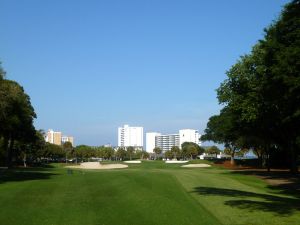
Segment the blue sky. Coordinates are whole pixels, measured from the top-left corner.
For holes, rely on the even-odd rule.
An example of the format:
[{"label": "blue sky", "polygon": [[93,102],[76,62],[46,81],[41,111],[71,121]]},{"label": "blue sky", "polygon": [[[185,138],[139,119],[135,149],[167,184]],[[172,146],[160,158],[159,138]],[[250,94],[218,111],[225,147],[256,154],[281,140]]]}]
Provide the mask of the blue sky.
[{"label": "blue sky", "polygon": [[18,81],[29,95],[38,117],[35,122],[36,128],[46,130],[51,128],[75,137],[76,144],[100,145],[109,143],[117,145],[117,127],[127,123],[131,125],[143,126],[145,131],[158,131],[164,133],[174,133],[183,128],[193,128],[203,132],[209,117],[219,112],[220,107],[216,98],[216,89],[226,77],[225,72],[263,36],[263,29],[279,16],[282,6],[289,1],[283,0],[260,0],[242,1],[238,0],[216,1],[166,1],[162,0],[144,1],[48,0],[43,1],[37,0],[0,0],[0,60],[7,73],[7,78]]}]

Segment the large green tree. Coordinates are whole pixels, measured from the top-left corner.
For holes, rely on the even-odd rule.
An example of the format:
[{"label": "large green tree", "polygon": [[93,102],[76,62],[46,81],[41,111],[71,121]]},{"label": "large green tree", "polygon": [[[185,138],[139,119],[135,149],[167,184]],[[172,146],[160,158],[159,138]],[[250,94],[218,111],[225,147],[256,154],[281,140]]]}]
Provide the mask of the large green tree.
[{"label": "large green tree", "polygon": [[207,122],[207,127],[204,132],[206,132],[201,137],[201,141],[212,141],[216,143],[224,144],[226,148],[230,149],[231,160],[231,164],[235,164],[234,158],[235,154],[240,148],[240,141],[242,132],[239,123],[239,116],[235,113],[230,110],[229,107],[225,107],[220,113],[221,114],[210,117],[208,124]]},{"label": "large green tree", "polygon": [[206,149],[206,153],[213,155],[215,155],[217,158],[217,154],[221,153],[220,152],[220,149],[216,146],[214,146],[216,145],[212,146]]},{"label": "large green tree", "polygon": [[119,147],[116,152],[116,154],[115,154],[118,160],[124,160],[126,156],[126,151],[123,147]]},{"label": "large green tree", "polygon": [[171,151],[172,154],[174,159],[176,159],[181,156],[181,151],[179,147],[177,146],[173,146],[170,151]]},{"label": "large green tree", "polygon": [[266,68],[266,82],[264,87],[269,93],[267,101],[273,113],[272,114],[276,121],[274,120],[276,132],[273,134],[276,139],[276,143],[282,148],[286,150],[289,156],[291,171],[296,172],[298,168],[296,161],[300,148],[299,144],[300,130],[300,0],[295,0],[286,5],[279,19],[268,28],[264,39],[261,43],[264,53],[263,61]]},{"label": "large green tree", "polygon": [[159,147],[155,147],[153,150],[153,151],[155,154],[155,159],[157,159],[157,156],[161,154],[162,152],[161,148]]},{"label": "large green tree", "polygon": [[0,64],[0,83],[5,77],[5,72],[2,67],[1,65],[1,61]]},{"label": "large green tree", "polygon": [[2,136],[4,141],[4,147],[6,154],[6,165],[11,167],[13,155],[15,155],[14,148],[14,144],[16,140],[26,141],[30,140],[34,137],[35,133],[35,129],[33,125],[33,121],[36,115],[32,106],[30,100],[29,96],[24,92],[24,90],[17,82],[8,80],[1,80],[0,85],[0,136]]},{"label": "large green tree", "polygon": [[62,145],[62,147],[65,152],[66,160],[66,164],[67,162],[68,157],[73,157],[77,154],[76,153],[72,145],[72,143],[67,141],[68,142],[64,142]]},{"label": "large green tree", "polygon": [[[227,73],[228,78],[223,82],[218,90],[218,97],[219,101],[224,107],[220,115],[210,118],[204,139],[213,138],[218,142],[229,143],[234,147],[242,148],[247,147],[263,153],[268,158],[280,150],[289,156],[289,165],[292,172],[297,172],[297,166],[296,159],[299,154],[300,120],[300,15],[300,0],[294,0],[285,6],[280,17],[269,27],[265,31],[265,38],[254,46],[251,53],[242,57]],[[216,131],[224,131],[225,128],[226,132],[221,133]],[[230,140],[226,137],[229,133]]]},{"label": "large green tree", "polygon": [[197,156],[198,155],[200,155],[204,153],[204,149],[202,148],[197,144],[193,142],[184,142],[183,144],[182,142],[181,149],[182,149],[181,153],[183,158],[190,157],[191,159]]},{"label": "large green tree", "polygon": [[15,149],[18,154],[17,157],[21,159],[23,162],[23,166],[27,168],[27,162],[40,162],[42,158],[48,158],[48,154],[45,150],[46,143],[44,137],[44,132],[41,130],[37,130],[34,135],[25,139],[16,141],[14,149]]},{"label": "large green tree", "polygon": [[135,151],[134,147],[130,146],[126,148],[127,153],[130,159],[131,161],[132,159],[132,157]]}]

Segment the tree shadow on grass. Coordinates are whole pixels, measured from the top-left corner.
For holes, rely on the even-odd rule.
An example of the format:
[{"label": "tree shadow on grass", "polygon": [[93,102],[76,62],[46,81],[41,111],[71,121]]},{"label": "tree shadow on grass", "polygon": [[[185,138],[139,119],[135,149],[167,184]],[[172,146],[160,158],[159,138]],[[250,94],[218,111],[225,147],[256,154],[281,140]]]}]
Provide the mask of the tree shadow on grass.
[{"label": "tree shadow on grass", "polygon": [[50,179],[52,176],[59,175],[59,174],[48,172],[46,170],[42,170],[38,168],[30,168],[26,169],[4,169],[0,170],[0,184],[10,182],[26,181],[33,180],[41,180]]},{"label": "tree shadow on grass", "polygon": [[238,208],[243,209],[250,211],[258,211],[271,212],[283,216],[287,216],[300,211],[300,198],[293,198],[277,196],[266,194],[257,193],[237,190],[231,189],[220,188],[206,187],[196,187],[193,192],[202,195],[212,195],[216,196],[233,197],[237,200],[229,200],[225,201],[225,205]]},{"label": "tree shadow on grass", "polygon": [[283,194],[285,195],[289,195],[300,199],[300,174],[296,174],[296,175],[292,174],[287,171],[280,170],[268,172],[263,170],[243,170],[239,171],[233,171],[230,173],[234,174],[237,174],[250,175],[258,177],[264,180],[265,180],[268,185],[267,187],[277,193]]}]

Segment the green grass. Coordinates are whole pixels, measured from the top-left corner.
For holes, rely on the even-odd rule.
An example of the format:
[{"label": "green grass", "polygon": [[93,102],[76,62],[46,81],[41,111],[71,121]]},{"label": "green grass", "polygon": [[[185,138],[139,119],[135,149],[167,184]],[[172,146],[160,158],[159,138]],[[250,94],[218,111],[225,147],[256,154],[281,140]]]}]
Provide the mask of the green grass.
[{"label": "green grass", "polygon": [[96,225],[101,224],[136,225],[185,225],[210,224],[214,225],[223,224],[233,225],[237,224],[254,225],[273,224],[297,224],[300,220],[299,195],[286,193],[281,190],[269,188],[265,182],[252,176],[248,176],[217,168],[180,168],[181,165],[167,164],[160,161],[129,165],[129,169],[115,170],[73,170],[72,175],[61,165],[56,164],[51,168],[15,169],[0,173],[0,224],[11,225],[76,225]]}]

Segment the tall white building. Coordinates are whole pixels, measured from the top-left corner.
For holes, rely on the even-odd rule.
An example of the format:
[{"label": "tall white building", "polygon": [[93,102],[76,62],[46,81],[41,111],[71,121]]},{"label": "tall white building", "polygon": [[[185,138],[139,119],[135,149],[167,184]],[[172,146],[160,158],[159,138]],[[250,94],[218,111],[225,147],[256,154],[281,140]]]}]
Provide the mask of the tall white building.
[{"label": "tall white building", "polygon": [[153,152],[154,147],[158,147],[161,148],[163,152],[170,150],[174,146],[181,148],[182,143],[187,142],[192,142],[197,144],[200,145],[201,143],[199,139],[201,135],[199,134],[198,130],[188,129],[181,129],[183,130],[179,130],[179,134],[170,134],[162,135],[161,133],[153,132],[146,133],[146,151],[149,152]]},{"label": "tall white building", "polygon": [[172,147],[177,146],[175,147],[180,147],[180,145],[179,134],[169,134],[165,135],[159,135],[155,137],[155,146],[160,148],[163,152],[170,150],[171,150]]},{"label": "tall white building", "polygon": [[153,132],[149,132],[147,133],[146,134],[146,151],[150,153],[152,153],[154,148],[156,147],[155,142],[156,136],[160,136],[161,134],[162,133]]},{"label": "tall white building", "polygon": [[119,127],[118,130],[118,146],[121,147],[130,147],[128,146],[137,147],[143,147],[143,127],[131,127],[128,125],[124,125],[124,127]]},{"label": "tall white building", "polygon": [[202,143],[199,141],[199,137],[200,139],[201,135],[200,136],[198,130],[188,129],[181,129],[183,130],[179,130],[180,147],[184,142],[192,142],[197,144],[199,145]]}]

